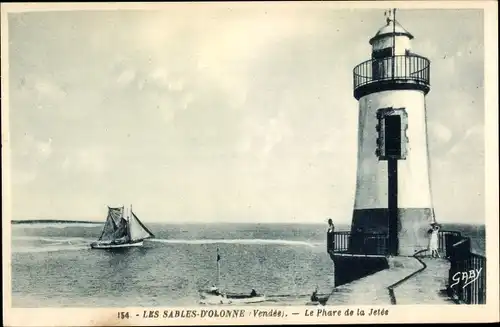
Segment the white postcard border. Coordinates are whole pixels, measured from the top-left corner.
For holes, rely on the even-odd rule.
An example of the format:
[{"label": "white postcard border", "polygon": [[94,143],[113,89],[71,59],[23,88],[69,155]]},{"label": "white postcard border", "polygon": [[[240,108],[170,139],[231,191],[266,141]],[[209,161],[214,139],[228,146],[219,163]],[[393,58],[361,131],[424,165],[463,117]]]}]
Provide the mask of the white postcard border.
[{"label": "white postcard border", "polygon": [[[445,1],[365,2],[361,1],[337,2],[332,1],[319,4],[329,8],[384,8],[395,7],[403,9],[417,8],[422,9],[431,8],[436,9],[483,8],[485,22],[485,135],[486,213],[487,295],[487,304],[475,306],[400,305],[394,306],[327,306],[325,310],[341,310],[341,315],[337,317],[305,316],[306,309],[317,313],[318,308],[281,306],[271,307],[248,307],[136,308],[121,308],[77,309],[71,308],[51,309],[47,308],[37,309],[11,308],[11,268],[10,177],[9,173],[10,168],[8,122],[9,116],[8,53],[8,35],[7,12],[98,9],[103,10],[117,10],[150,9],[163,8],[174,5],[185,6],[229,6],[230,2],[212,3],[101,3],[55,3],[1,4],[2,64],[1,68],[2,84],[2,180],[3,291],[3,308],[4,326],[78,326],[185,325],[295,324],[377,323],[412,322],[417,323],[431,322],[488,322],[499,321],[498,229],[499,231],[498,192],[498,49],[498,7],[495,1]],[[159,312],[178,310],[212,310],[233,310],[244,309],[246,313],[244,318],[141,318],[145,310],[159,310]],[[345,315],[345,310],[364,310],[366,314],[372,308],[388,309],[388,315],[378,316]],[[253,309],[282,311],[287,317],[275,317],[261,318],[253,316]],[[233,4],[241,6],[273,6],[278,4],[270,2],[266,3],[247,3]],[[278,5],[295,6],[302,6],[305,2],[282,3]],[[119,312],[129,312],[129,319],[119,319]]]}]

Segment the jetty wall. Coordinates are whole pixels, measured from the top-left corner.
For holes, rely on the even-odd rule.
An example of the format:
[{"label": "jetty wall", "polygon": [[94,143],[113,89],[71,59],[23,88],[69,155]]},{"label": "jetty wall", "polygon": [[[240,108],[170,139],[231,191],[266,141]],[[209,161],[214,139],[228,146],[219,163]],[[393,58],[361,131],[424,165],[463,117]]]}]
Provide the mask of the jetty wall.
[{"label": "jetty wall", "polygon": [[334,263],[335,274],[334,278],[335,282],[335,287],[340,286],[365,277],[389,268],[389,264],[387,258],[384,256],[370,256],[350,254],[340,254],[331,252],[330,255]]}]

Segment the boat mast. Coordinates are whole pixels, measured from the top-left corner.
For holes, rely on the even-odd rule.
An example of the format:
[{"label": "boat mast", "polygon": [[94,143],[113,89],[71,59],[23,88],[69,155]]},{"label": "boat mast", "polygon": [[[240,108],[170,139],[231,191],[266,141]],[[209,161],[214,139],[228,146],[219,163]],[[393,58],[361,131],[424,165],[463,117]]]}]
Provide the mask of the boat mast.
[{"label": "boat mast", "polygon": [[98,239],[99,240],[101,240],[104,234],[106,226],[107,221],[109,218],[110,212],[110,208],[108,204],[107,208],[108,206],[108,215],[107,217],[100,236]]},{"label": "boat mast", "polygon": [[127,233],[129,241],[132,241],[131,235],[130,220],[130,215],[132,211],[132,204],[131,206],[130,212],[127,216],[127,224],[126,229],[127,227]]}]

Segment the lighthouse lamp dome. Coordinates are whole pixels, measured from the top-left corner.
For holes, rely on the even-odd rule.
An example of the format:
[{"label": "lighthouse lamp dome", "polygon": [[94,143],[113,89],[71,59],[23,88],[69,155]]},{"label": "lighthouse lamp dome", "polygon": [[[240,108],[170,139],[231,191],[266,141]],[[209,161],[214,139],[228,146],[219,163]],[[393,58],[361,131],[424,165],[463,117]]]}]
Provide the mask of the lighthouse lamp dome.
[{"label": "lighthouse lamp dome", "polygon": [[387,49],[391,49],[391,55],[393,46],[395,51],[394,55],[405,55],[410,51],[411,47],[411,40],[415,37],[397,22],[391,19],[387,19],[386,25],[379,29],[377,33],[371,38],[369,42],[372,46],[372,50],[375,57],[377,57],[376,53],[383,51],[386,53]]}]

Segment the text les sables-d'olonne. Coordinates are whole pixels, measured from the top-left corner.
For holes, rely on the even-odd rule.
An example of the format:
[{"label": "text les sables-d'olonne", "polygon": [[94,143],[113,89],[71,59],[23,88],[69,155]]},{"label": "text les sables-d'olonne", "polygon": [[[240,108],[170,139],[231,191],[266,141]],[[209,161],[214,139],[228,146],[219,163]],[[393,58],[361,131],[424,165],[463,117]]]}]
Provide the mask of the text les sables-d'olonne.
[{"label": "text les sables-d'olonne", "polygon": [[[234,310],[226,309],[204,309],[200,310],[143,310],[141,317],[150,319],[161,318],[167,319],[172,318],[242,318],[247,316],[260,317],[264,318],[267,317],[272,317],[277,318],[286,317],[286,313],[282,310],[273,309],[267,310],[262,310],[256,309],[250,310],[238,309]],[[126,313],[127,317],[123,318],[123,311],[119,317],[121,319],[127,319],[130,315],[127,311]]]}]

